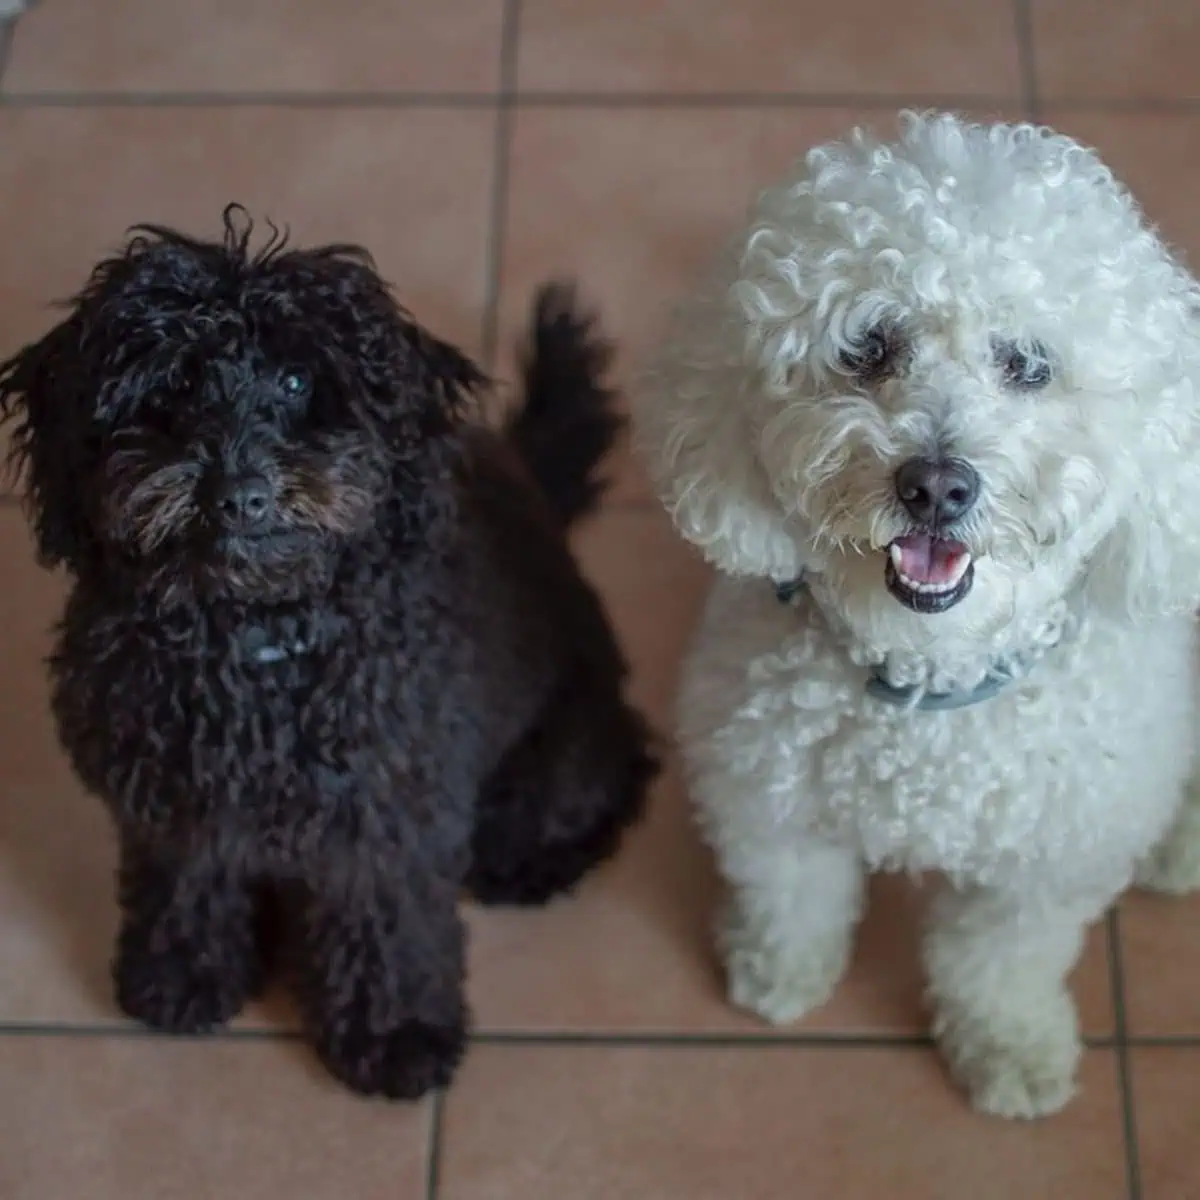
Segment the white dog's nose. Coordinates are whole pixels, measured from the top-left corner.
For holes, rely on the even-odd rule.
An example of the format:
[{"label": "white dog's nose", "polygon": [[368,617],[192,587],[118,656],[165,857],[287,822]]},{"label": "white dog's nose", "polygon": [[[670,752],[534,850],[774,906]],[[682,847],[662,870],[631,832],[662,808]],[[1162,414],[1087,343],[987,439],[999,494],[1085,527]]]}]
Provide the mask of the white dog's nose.
[{"label": "white dog's nose", "polygon": [[895,474],[895,491],[910,516],[924,525],[934,527],[950,524],[964,517],[976,503],[980,490],[980,480],[976,471],[962,459],[937,459],[919,457],[906,460]]}]

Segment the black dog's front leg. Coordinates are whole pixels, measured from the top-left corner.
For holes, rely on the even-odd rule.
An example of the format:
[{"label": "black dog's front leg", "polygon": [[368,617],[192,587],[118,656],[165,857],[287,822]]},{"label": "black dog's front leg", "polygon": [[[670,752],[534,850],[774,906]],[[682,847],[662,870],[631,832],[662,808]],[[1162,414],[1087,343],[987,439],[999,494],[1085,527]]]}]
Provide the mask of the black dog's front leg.
[{"label": "black dog's front leg", "polygon": [[251,885],[227,866],[204,855],[189,857],[163,852],[125,838],[121,848],[119,899],[122,916],[113,970],[117,1001],[124,1013],[155,1028],[176,1033],[206,1033],[232,1019],[265,982],[262,913]]},{"label": "black dog's front leg", "polygon": [[463,996],[463,932],[457,909],[457,883],[438,876],[421,861],[411,861],[340,886],[331,878],[327,889],[308,881],[299,900],[298,989],[317,1052],[331,1072],[356,1092],[411,1100],[449,1083],[463,1051],[467,1018]]}]

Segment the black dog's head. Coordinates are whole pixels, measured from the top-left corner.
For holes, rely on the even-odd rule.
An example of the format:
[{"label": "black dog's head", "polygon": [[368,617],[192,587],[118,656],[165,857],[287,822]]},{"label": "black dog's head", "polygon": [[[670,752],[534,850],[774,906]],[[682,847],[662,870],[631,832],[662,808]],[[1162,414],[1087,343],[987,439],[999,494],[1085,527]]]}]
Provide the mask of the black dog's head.
[{"label": "black dog's head", "polygon": [[292,250],[274,228],[266,246],[252,250],[250,220],[233,205],[225,212],[223,241],[207,243],[158,226],[138,226],[122,252],[98,265],[61,324],[0,367],[0,415],[16,419],[11,457],[24,476],[41,559],[79,571],[90,565],[134,573],[161,592],[265,601],[300,594],[327,578],[345,546],[374,527],[384,506],[398,510],[417,532],[436,516],[456,429],[469,394],[484,381],[474,366],[453,348],[433,338],[399,307],[364,251],[351,245]]}]

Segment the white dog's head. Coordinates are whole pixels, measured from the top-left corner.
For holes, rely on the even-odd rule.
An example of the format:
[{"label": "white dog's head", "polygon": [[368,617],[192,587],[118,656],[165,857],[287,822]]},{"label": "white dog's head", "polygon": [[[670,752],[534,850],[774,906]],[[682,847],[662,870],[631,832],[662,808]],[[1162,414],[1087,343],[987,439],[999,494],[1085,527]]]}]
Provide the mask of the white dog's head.
[{"label": "white dog's head", "polygon": [[862,131],[812,151],[794,175],[762,194],[707,291],[687,303],[637,405],[638,425],[661,491],[681,531],[724,571],[783,580],[807,571],[819,574],[847,616],[893,645],[925,645],[955,630],[975,636],[1081,588],[1092,603],[1148,612],[1187,607],[1200,600],[1200,289],[1144,221],[1137,204],[1092,151],[1053,131],[1026,125],[977,126],[948,115],[905,116],[899,141],[883,144]]}]

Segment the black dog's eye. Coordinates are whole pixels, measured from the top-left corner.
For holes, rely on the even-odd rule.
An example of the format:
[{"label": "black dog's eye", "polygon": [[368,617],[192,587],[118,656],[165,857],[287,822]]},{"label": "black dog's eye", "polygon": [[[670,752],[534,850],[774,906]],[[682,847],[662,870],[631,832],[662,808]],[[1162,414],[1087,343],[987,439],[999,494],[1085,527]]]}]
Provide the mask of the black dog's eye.
[{"label": "black dog's eye", "polygon": [[1014,342],[996,339],[993,342],[993,353],[1005,383],[1009,386],[1020,390],[1033,391],[1045,388],[1053,379],[1053,370],[1050,352],[1042,343],[1034,342],[1023,348]]},{"label": "black dog's eye", "polygon": [[890,374],[895,368],[900,349],[900,344],[896,331],[886,326],[880,325],[867,330],[860,340],[853,343],[840,353],[838,361],[839,369],[865,382],[879,381]]},{"label": "black dog's eye", "polygon": [[312,378],[310,373],[302,368],[291,368],[283,373],[280,379],[280,387],[286,397],[295,402],[302,402],[308,399],[312,391]]}]

